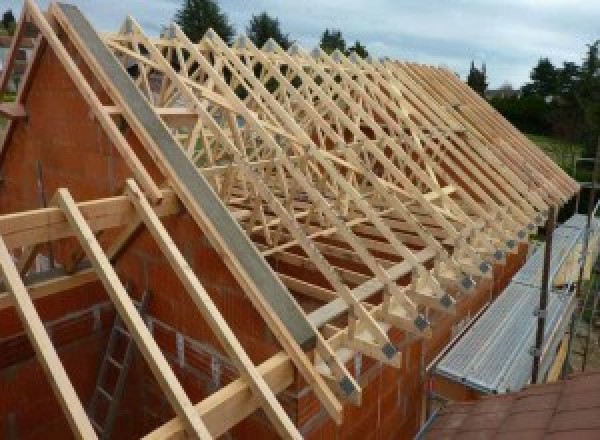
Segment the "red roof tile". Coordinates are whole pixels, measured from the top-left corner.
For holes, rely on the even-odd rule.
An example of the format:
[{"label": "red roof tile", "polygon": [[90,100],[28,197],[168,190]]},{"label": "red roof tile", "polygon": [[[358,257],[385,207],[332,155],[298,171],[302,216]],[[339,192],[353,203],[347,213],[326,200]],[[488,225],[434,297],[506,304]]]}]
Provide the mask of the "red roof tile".
[{"label": "red roof tile", "polygon": [[436,418],[425,435],[425,439],[462,440],[468,439],[479,440],[535,440],[539,439],[566,440],[600,440],[600,372],[577,374],[565,381],[555,383],[529,386],[521,392],[489,397],[473,402],[454,403],[443,409]]}]

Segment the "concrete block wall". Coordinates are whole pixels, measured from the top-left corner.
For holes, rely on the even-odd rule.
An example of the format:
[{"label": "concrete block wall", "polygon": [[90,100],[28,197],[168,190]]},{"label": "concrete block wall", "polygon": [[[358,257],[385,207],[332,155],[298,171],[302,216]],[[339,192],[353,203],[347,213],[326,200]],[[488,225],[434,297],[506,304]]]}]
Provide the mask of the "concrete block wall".
[{"label": "concrete block wall", "polygon": [[[35,172],[38,160],[42,166],[44,186],[48,199],[60,187],[67,187],[78,201],[114,195],[120,191],[125,178],[131,175],[118,153],[91,115],[85,103],[51,51],[47,50],[43,55],[25,105],[30,116],[15,132],[2,167],[4,185],[0,190],[0,214],[40,207]],[[519,256],[512,256],[504,269],[497,267],[494,282],[481,283],[476,294],[460,303],[456,317],[438,320],[432,340],[412,343],[405,353],[403,368],[399,370],[383,367],[369,358],[357,356],[348,363],[350,371],[356,371],[363,388],[363,404],[359,407],[347,406],[344,425],[338,428],[329,420],[310,390],[299,376],[294,385],[279,396],[289,414],[308,438],[410,438],[419,427],[424,386],[420,376],[422,363],[432,358],[450,338],[452,325],[467,314],[474,314],[489,297],[498,293],[519,263]],[[123,280],[131,283],[134,297],[149,289],[153,293],[149,307],[148,326],[192,401],[199,401],[237,376],[233,367],[150,236],[144,231],[138,235],[115,266]],[[35,302],[39,312],[48,325],[59,353],[82,401],[89,401],[114,314],[107,296],[98,282]],[[68,433],[68,428],[13,310],[0,310],[0,346],[14,352],[0,368],[0,436],[16,427],[19,438],[37,438],[52,433]],[[165,219],[164,224],[253,361],[258,364],[280,350],[275,339],[200,230],[186,213]],[[174,415],[142,358],[138,355],[133,364],[115,432],[117,438],[138,438]],[[226,435],[232,438],[275,438],[275,432],[259,410]],[[127,130],[126,135],[140,159],[157,182],[163,182],[160,173],[131,132]],[[78,248],[74,239],[53,244],[59,264]],[[79,67],[106,105],[111,102],[80,61]],[[392,340],[401,341],[404,335],[393,331]],[[317,283],[321,281],[316,275],[305,279]],[[96,317],[101,312],[100,326]]]}]

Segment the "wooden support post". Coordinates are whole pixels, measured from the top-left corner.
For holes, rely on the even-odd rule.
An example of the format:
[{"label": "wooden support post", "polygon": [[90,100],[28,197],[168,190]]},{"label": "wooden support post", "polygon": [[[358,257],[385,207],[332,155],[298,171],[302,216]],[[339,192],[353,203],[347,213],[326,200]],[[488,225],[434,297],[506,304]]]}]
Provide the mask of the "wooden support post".
[{"label": "wooden support post", "polygon": [[556,207],[551,205],[546,226],[546,237],[542,283],[540,293],[539,305],[536,311],[537,319],[537,330],[533,356],[532,373],[531,383],[534,384],[538,383],[538,378],[541,355],[543,349],[545,328],[545,321],[547,310],[547,301],[549,285],[550,282],[549,277],[552,249],[552,242],[556,218]]},{"label": "wooden support post", "polygon": [[57,195],[57,202],[67,218],[71,228],[75,231],[81,245],[114,304],[121,318],[126,325],[137,346],[145,359],[175,412],[185,423],[187,432],[195,437],[205,439],[212,438],[198,414],[194,411],[193,406],[152,336],[146,326],[110,263],[71,196],[66,189],[59,189]]},{"label": "wooden support post", "polygon": [[14,303],[23,326],[49,381],[73,432],[76,437],[84,440],[97,438],[94,430],[57,354],[28,293],[20,277],[3,240],[0,237],[0,270],[8,288],[9,295]]}]

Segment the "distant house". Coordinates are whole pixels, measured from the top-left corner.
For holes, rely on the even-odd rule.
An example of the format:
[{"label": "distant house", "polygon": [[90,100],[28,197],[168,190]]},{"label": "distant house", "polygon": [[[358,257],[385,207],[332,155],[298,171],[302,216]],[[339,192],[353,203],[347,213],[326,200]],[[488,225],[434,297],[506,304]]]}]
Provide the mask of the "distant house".
[{"label": "distant house", "polygon": [[489,89],[485,91],[485,99],[490,100],[496,98],[504,99],[514,97],[519,98],[522,92],[518,89],[513,89],[511,85],[507,85],[501,87],[497,89]]}]

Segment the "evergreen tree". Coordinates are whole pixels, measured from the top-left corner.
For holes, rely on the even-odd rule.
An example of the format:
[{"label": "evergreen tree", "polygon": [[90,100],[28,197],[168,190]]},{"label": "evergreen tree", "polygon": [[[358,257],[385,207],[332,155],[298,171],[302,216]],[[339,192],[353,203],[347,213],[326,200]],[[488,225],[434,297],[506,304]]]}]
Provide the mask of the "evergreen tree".
[{"label": "evergreen tree", "polygon": [[363,45],[357,40],[354,44],[355,45],[351,46],[348,50],[348,53],[353,52],[355,53],[362,58],[366,58],[370,55],[369,54],[365,46]]},{"label": "evergreen tree", "polygon": [[475,67],[474,61],[472,61],[469,72],[467,78],[467,84],[476,92],[483,97],[488,86],[486,74],[486,66],[484,62],[481,69]]},{"label": "evergreen tree", "polygon": [[558,71],[548,58],[541,58],[536,66],[532,70],[530,76],[531,82],[524,86],[523,91],[525,95],[535,95],[545,99],[555,96],[557,92],[558,78]]},{"label": "evergreen tree", "polygon": [[581,67],[580,83],[578,89],[577,97],[580,104],[583,116],[583,133],[582,138],[585,150],[587,156],[594,157],[596,151],[598,139],[600,135],[600,61],[599,52],[600,40],[588,45],[588,49]]},{"label": "evergreen tree", "polygon": [[12,35],[16,26],[16,22],[15,18],[11,9],[10,9],[6,11],[5,11],[2,16],[2,27],[10,34],[8,35]]},{"label": "evergreen tree", "polygon": [[333,29],[332,30],[326,29],[322,35],[319,46],[328,54],[330,54],[336,50],[340,50],[342,53],[346,53],[346,43],[341,33],[341,31]]},{"label": "evergreen tree", "polygon": [[176,23],[180,25],[184,33],[194,42],[198,42],[204,35],[209,28],[212,28],[225,42],[230,43],[235,33],[233,26],[230,24],[226,15],[220,11],[219,7],[214,0],[184,0],[181,8],[176,12],[175,19]]},{"label": "evergreen tree", "polygon": [[258,15],[253,15],[246,30],[248,36],[255,45],[260,48],[271,38],[277,42],[283,49],[287,50],[291,44],[288,34],[284,34],[281,29],[278,19],[270,17],[265,11]]}]

